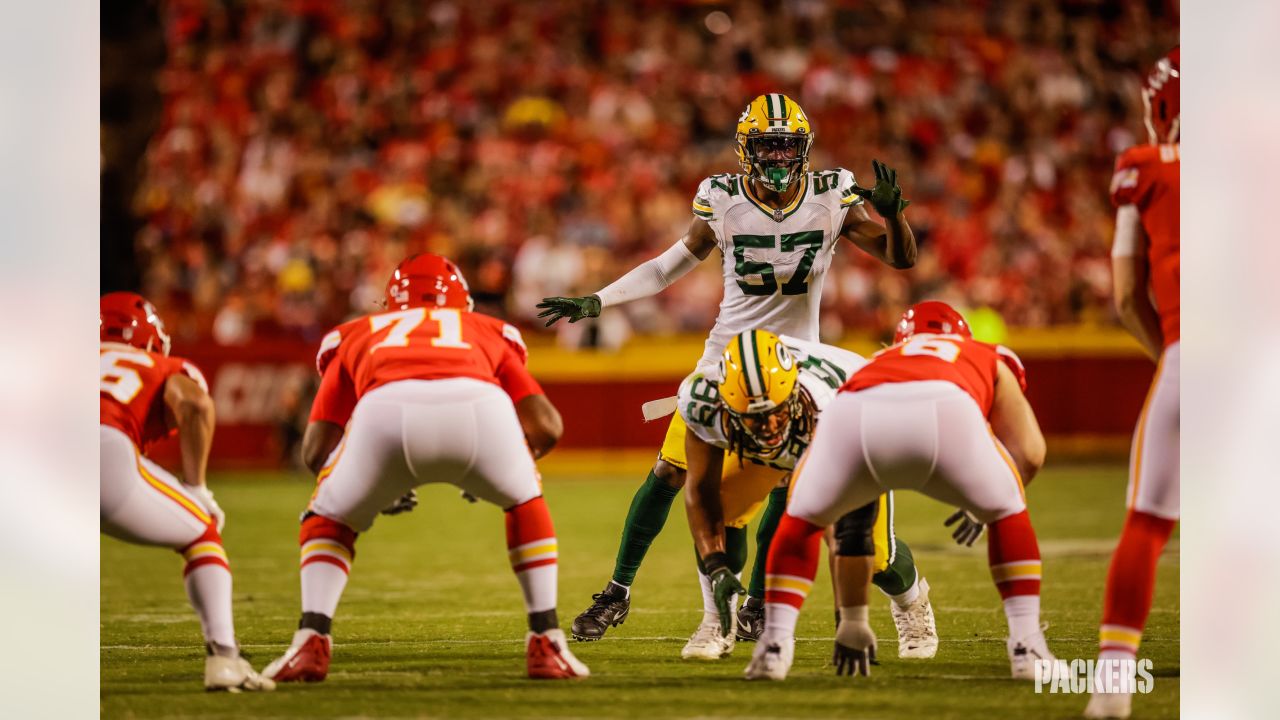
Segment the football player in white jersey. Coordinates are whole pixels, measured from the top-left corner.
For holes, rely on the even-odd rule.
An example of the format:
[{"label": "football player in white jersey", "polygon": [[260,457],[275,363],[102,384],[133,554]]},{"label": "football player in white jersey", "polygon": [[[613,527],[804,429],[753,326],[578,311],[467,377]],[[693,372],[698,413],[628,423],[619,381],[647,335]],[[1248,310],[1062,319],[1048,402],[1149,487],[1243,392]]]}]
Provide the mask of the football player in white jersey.
[{"label": "football player in white jersey", "polygon": [[[687,659],[718,659],[732,652],[735,637],[730,633],[736,597],[746,592],[736,577],[746,561],[745,525],[773,491],[781,488],[784,496],[793,470],[811,441],[820,413],[850,376],[867,363],[861,356],[835,347],[774,334],[763,330],[749,330],[731,339],[720,360],[718,384],[696,371],[681,384],[677,409],[689,429],[685,439],[688,464],[686,507],[697,553],[704,605],[703,621],[681,654]],[[893,493],[884,493],[872,533],[846,533],[846,522],[840,520],[829,529],[833,579],[838,578],[842,558],[875,557],[873,582],[889,597],[899,640],[899,658],[930,658],[936,654],[938,639],[926,581],[918,576],[909,547],[893,535]],[[763,608],[763,580],[746,602]],[[771,537],[778,518],[763,519]],[[757,555],[768,555],[767,544],[757,544]],[[842,594],[836,581],[837,600]]]},{"label": "football player in white jersey", "polygon": [[[563,317],[572,322],[599,315],[603,308],[654,295],[678,280],[717,249],[721,250],[725,289],[719,312],[696,370],[713,373],[728,338],[754,327],[811,341],[818,341],[819,306],[824,278],[840,237],[896,269],[912,268],[917,252],[915,238],[903,212],[910,202],[902,197],[895,171],[874,160],[875,184],[869,189],[857,186],[853,173],[845,169],[809,170],[809,156],[815,132],[801,107],[786,95],[775,93],[756,97],[739,118],[735,136],[741,173],[710,176],[701,182],[692,203],[693,218],[687,234],[659,256],[640,265],[592,296],[546,298],[538,306],[549,327]],[[685,481],[684,423],[678,414],[672,419],[658,460],[633,500],[624,528],[612,579],[574,623],[571,632],[577,640],[599,640],[608,628],[622,623],[629,613],[631,584],[649,546],[664,526],[671,504]],[[766,511],[782,512],[783,497],[777,498]],[[865,205],[870,204],[884,223],[873,221]]]}]

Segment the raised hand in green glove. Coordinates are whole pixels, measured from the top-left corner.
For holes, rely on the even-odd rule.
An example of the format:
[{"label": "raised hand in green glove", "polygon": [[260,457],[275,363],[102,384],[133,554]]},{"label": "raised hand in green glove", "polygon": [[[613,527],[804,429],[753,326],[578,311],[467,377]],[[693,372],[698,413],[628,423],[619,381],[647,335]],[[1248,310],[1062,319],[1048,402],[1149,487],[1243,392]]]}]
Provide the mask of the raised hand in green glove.
[{"label": "raised hand in green glove", "polygon": [[733,631],[734,621],[734,610],[731,603],[734,595],[746,595],[746,590],[735,575],[727,565],[727,556],[723,553],[716,552],[704,558],[704,565],[707,569],[712,587],[712,592],[719,616],[722,635],[727,637]]},{"label": "raised hand in green glove", "polygon": [[599,316],[601,309],[601,303],[599,297],[595,295],[583,297],[553,297],[545,298],[535,308],[544,310],[536,317],[540,318],[551,318],[545,323],[548,328],[561,319],[567,317],[570,323],[586,318]]},{"label": "raised hand in green glove", "polygon": [[872,161],[876,179],[875,187],[867,189],[854,184],[852,191],[870,203],[882,218],[889,219],[894,217],[905,209],[911,201],[902,199],[902,191],[897,182],[896,171],[877,160]]}]

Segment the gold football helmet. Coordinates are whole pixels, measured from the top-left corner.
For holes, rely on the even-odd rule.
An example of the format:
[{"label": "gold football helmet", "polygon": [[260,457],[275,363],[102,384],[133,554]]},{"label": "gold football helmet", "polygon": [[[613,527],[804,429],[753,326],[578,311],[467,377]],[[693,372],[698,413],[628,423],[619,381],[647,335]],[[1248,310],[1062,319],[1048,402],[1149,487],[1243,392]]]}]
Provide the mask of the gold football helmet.
[{"label": "gold football helmet", "polygon": [[745,435],[746,443],[733,443],[747,446],[740,449],[768,455],[781,450],[786,443],[793,425],[802,413],[799,402],[800,393],[796,391],[800,371],[793,356],[777,335],[763,330],[751,330],[735,336],[728,344],[723,354],[719,390],[731,427]]},{"label": "gold football helmet", "polygon": [[794,100],[780,93],[771,93],[754,98],[739,119],[735,135],[737,152],[743,173],[760,181],[768,189],[782,194],[809,168],[809,154],[813,140],[813,131],[805,113]]}]

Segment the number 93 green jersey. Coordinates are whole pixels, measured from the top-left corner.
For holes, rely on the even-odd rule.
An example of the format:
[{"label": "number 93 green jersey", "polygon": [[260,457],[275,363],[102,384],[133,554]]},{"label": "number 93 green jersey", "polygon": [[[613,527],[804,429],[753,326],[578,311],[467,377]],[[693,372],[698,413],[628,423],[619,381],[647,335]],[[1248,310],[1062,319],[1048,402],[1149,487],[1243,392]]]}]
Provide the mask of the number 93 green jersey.
[{"label": "number 93 green jersey", "polygon": [[709,223],[723,257],[724,293],[715,325],[711,331],[697,369],[712,372],[726,343],[738,333],[754,328],[811,341],[818,341],[819,308],[824,280],[848,209],[864,202],[853,191],[854,173],[840,168],[828,171],[809,171],[801,177],[800,188],[794,200],[784,208],[775,209],[758,200],[745,176],[736,174],[715,175],[702,181],[692,204],[693,214]]},{"label": "number 93 green jersey", "polygon": [[[868,362],[859,355],[838,347],[781,335],[781,341],[791,352],[799,368],[798,391],[808,395],[816,417],[851,376]],[[726,412],[715,380],[696,370],[681,383],[677,398],[677,410],[687,427],[695,436],[713,446],[727,449],[729,444]],[[744,456],[782,470],[792,470],[812,439],[812,430],[816,423],[793,423],[792,435],[781,450],[766,457],[755,457],[748,451]],[[796,433],[798,427],[808,427],[807,432]]]}]

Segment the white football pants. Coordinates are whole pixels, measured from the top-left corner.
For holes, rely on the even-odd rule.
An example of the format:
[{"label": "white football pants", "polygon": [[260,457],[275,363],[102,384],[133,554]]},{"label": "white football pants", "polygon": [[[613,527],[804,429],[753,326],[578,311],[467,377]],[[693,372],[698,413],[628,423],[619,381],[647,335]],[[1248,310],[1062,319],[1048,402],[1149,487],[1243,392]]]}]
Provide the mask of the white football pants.
[{"label": "white football pants", "polygon": [[883,491],[912,489],[952,506],[966,509],[986,523],[1020,512],[1026,507],[1020,480],[1007,453],[992,434],[978,405],[962,388],[943,380],[883,384],[861,391],[840,393],[823,412],[815,436],[795,475],[787,513],[820,526],[829,526],[845,513],[874,501]]},{"label": "white football pants", "polygon": [[1180,515],[1180,400],[1179,387],[1180,365],[1180,341],[1172,344],[1162,353],[1151,387],[1135,430],[1131,451],[1127,507],[1168,520],[1178,520]]},{"label": "white football pants", "polygon": [[176,548],[185,547],[203,535],[212,521],[203,505],[178,479],[158,465],[141,455],[128,436],[114,427],[100,425],[100,508],[101,530],[110,536],[135,543]]},{"label": "white football pants", "polygon": [[412,488],[429,483],[448,483],[506,510],[541,495],[540,480],[513,405],[508,395],[499,386],[468,377],[437,380],[410,380],[388,383],[365,394],[356,406],[342,442],[324,468],[310,510],[364,532],[372,525],[378,513]]}]

